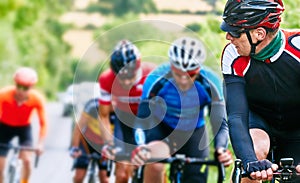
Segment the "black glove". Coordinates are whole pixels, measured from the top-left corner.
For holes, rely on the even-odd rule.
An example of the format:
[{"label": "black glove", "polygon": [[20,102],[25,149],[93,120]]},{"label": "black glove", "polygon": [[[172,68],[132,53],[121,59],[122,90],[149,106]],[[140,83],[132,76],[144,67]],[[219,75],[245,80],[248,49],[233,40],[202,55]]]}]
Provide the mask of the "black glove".
[{"label": "black glove", "polygon": [[272,164],[269,160],[265,159],[264,160],[249,162],[246,164],[246,172],[250,174],[250,173],[258,171],[266,170],[272,167]]}]

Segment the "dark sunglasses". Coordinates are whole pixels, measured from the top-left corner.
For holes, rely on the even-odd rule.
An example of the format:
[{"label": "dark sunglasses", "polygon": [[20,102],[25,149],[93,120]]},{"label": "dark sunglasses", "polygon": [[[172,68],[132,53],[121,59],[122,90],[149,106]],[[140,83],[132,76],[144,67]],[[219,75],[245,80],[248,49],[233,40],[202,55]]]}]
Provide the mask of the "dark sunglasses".
[{"label": "dark sunglasses", "polygon": [[[191,78],[192,78],[198,74],[199,73],[187,73],[187,75]],[[181,77],[185,75],[172,71],[174,72],[172,73],[178,77]]]},{"label": "dark sunglasses", "polygon": [[19,90],[27,91],[28,90],[32,87],[29,86],[26,86],[18,84],[16,85]]},{"label": "dark sunglasses", "polygon": [[242,33],[244,33],[248,30],[237,30],[239,31],[228,32],[231,36],[232,37],[236,38],[240,38]]}]

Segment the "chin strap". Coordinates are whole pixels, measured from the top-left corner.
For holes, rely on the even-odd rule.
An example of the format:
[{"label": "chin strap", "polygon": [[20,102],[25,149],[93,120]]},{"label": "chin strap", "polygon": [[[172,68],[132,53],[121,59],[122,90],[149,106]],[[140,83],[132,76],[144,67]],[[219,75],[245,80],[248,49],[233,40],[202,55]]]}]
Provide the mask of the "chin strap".
[{"label": "chin strap", "polygon": [[262,42],[263,41],[256,41],[258,42],[254,44],[252,41],[252,40],[249,30],[247,30],[246,33],[248,40],[251,46],[250,56],[256,55],[255,54],[256,46]]}]

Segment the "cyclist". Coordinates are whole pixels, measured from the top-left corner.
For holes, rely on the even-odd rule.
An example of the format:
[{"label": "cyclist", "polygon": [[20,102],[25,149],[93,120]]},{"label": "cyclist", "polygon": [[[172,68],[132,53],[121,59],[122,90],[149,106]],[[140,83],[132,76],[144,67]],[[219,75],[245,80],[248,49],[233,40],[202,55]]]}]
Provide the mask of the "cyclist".
[{"label": "cyclist", "polygon": [[[37,154],[41,154],[43,150],[43,146],[44,140],[46,133],[46,124],[47,126],[45,111],[45,100],[41,93],[33,89],[34,85],[37,83],[38,79],[37,73],[34,69],[27,67],[21,67],[15,71],[13,78],[15,82],[15,86],[9,86],[4,88],[0,90],[0,144],[9,144],[13,137],[18,137],[19,145],[26,146],[32,146],[33,144],[31,122],[31,116],[33,111],[36,110],[39,118],[40,129],[37,148]],[[21,179],[23,183],[28,182],[31,172],[31,164],[32,152],[24,150],[20,150],[20,157],[23,162],[23,173]],[[0,182],[3,182],[4,176],[4,172],[6,157],[9,149],[2,147],[0,149]]]},{"label": "cyclist", "polygon": [[[242,160],[245,169],[250,175],[252,179],[261,180],[271,180],[273,172],[277,168],[276,164],[272,164],[267,158],[270,146],[276,145],[275,155],[279,157],[293,157],[297,165],[300,161],[300,118],[299,114],[300,104],[300,71],[300,52],[299,31],[289,31],[280,29],[281,15],[284,10],[283,4],[281,0],[274,1],[262,0],[228,0],[223,13],[223,21],[220,28],[227,33],[225,38],[231,42],[224,48],[222,58],[222,70],[226,86],[226,101],[228,115],[228,119],[231,140],[236,156]],[[297,168],[300,173],[300,167],[298,164]],[[244,182],[249,181],[245,179]]]},{"label": "cyclist", "polygon": [[[189,37],[183,37],[174,41],[169,49],[169,62],[160,66],[147,77],[138,111],[136,126],[144,129],[146,133],[146,145],[140,145],[132,152],[132,162],[140,166],[146,160],[151,157],[157,157],[168,156],[178,154],[184,154],[189,157],[196,157],[205,159],[209,157],[209,147],[208,136],[206,128],[205,111],[205,107],[211,108],[211,115],[215,115],[211,119],[215,139],[214,143],[216,156],[220,162],[228,167],[232,162],[232,157],[230,152],[227,148],[228,140],[228,130],[225,113],[225,106],[223,102],[223,97],[220,90],[221,86],[219,78],[209,69],[202,66],[206,56],[206,51],[203,44],[197,39]],[[185,165],[182,180],[183,183],[207,182],[207,174],[208,170],[205,165],[191,165]],[[144,182],[163,182],[164,178],[164,165],[160,163],[146,164],[144,175]],[[215,89],[213,95],[209,95],[213,92],[211,88]],[[216,112],[215,107],[219,107]]]},{"label": "cyclist", "polygon": [[[122,151],[131,153],[130,146],[134,144],[132,125],[138,107],[140,95],[141,95],[144,81],[149,72],[154,68],[154,64],[143,62],[141,62],[141,56],[139,50],[134,44],[127,40],[121,40],[116,46],[111,56],[110,63],[110,68],[102,73],[99,77],[100,89],[101,94],[100,99],[99,115],[100,119],[100,129],[106,142],[108,145],[103,148],[103,155],[108,156],[109,152],[107,148],[108,146],[113,144],[116,146],[121,147]],[[116,182],[119,183],[125,182],[127,183],[131,173],[132,166],[124,163],[116,163]],[[115,121],[115,132],[113,137],[110,126],[109,114],[111,110],[112,105],[117,118]]]},{"label": "cyclist", "polygon": [[[74,183],[82,183],[86,175],[88,166],[90,161],[87,155],[88,154],[96,153],[100,152],[104,142],[99,129],[98,114],[99,102],[99,98],[94,98],[87,101],[82,112],[78,122],[75,126],[73,133],[72,142],[72,146],[70,152],[71,157],[75,158],[73,167],[75,168],[75,174],[73,179]],[[106,172],[106,163],[100,159],[98,163],[99,171],[99,179],[101,183],[109,183],[109,178]],[[111,113],[111,118],[113,118],[113,113]]]}]

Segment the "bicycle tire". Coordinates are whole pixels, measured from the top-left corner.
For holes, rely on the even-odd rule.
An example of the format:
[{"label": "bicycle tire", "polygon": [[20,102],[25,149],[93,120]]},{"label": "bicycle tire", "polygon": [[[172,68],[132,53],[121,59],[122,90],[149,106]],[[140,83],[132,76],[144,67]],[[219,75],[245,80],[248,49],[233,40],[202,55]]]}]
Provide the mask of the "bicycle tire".
[{"label": "bicycle tire", "polygon": [[18,182],[16,180],[16,176],[15,178],[16,174],[16,167],[14,166],[9,166],[8,173],[8,183],[14,183]]},{"label": "bicycle tire", "polygon": [[96,183],[94,175],[90,175],[88,181],[88,183]]},{"label": "bicycle tire", "polygon": [[144,167],[142,167],[141,177],[138,177],[137,172],[137,170],[135,170],[135,172],[133,176],[132,175],[132,179],[131,183],[143,183],[143,177]]}]

